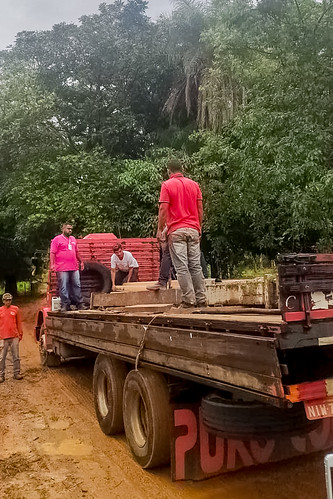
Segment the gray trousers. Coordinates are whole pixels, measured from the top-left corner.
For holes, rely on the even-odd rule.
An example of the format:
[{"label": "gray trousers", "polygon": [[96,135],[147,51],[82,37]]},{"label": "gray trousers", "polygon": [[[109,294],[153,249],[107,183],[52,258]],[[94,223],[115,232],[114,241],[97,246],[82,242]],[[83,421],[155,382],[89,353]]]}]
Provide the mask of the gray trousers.
[{"label": "gray trousers", "polygon": [[188,304],[204,304],[206,300],[204,276],[203,275],[200,260],[201,253],[200,246],[200,236],[197,230],[190,228],[180,228],[168,235],[169,248],[173,264],[177,273],[177,277],[182,293],[182,301]]},{"label": "gray trousers", "polygon": [[5,375],[5,366],[7,354],[10,348],[11,352],[13,363],[13,369],[14,375],[20,373],[20,369],[19,346],[19,337],[9,338],[0,341],[0,375],[1,377]]}]

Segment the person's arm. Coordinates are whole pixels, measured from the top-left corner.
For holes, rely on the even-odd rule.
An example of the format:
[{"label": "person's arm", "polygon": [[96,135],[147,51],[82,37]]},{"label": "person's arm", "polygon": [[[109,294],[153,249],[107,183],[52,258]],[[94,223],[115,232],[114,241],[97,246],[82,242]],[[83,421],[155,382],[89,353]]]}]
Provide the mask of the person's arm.
[{"label": "person's arm", "polygon": [[129,271],[127,279],[127,282],[131,282],[131,280],[134,270],[134,268],[138,268],[138,263],[131,253],[127,256],[129,257],[128,260]]},{"label": "person's arm", "polygon": [[157,236],[158,241],[160,241],[162,237],[162,233],[166,226],[170,200],[169,192],[167,187],[166,182],[163,182],[161,188],[159,200],[159,205],[158,224],[158,228],[156,238]]},{"label": "person's arm", "polygon": [[116,291],[115,279],[116,277],[116,256],[114,253],[111,257],[111,277],[112,287],[112,291]]},{"label": "person's arm", "polygon": [[203,204],[202,199],[198,199],[197,202],[198,215],[199,219],[200,228],[202,227],[203,217]]},{"label": "person's arm", "polygon": [[18,333],[19,341],[21,341],[23,336],[22,324],[21,313],[19,309],[17,310],[16,319]]},{"label": "person's arm", "polygon": [[55,261],[56,255],[58,248],[57,238],[53,238],[55,239],[52,239],[50,247],[50,267],[51,271],[55,272]]},{"label": "person's arm", "polygon": [[116,270],[115,268],[111,268],[111,277],[112,285],[112,289],[114,292],[116,288],[115,281]]},{"label": "person's arm", "polygon": [[51,271],[55,271],[55,254],[54,252],[50,252],[50,267]]},{"label": "person's arm", "polygon": [[76,257],[79,264],[79,268],[82,272],[84,269],[84,263],[81,258],[78,248],[77,244],[75,245],[76,251]]},{"label": "person's arm", "polygon": [[168,207],[169,209],[169,204],[165,202],[160,202],[159,208],[158,221],[157,239],[160,240],[162,237],[162,233],[165,228],[167,219]]}]

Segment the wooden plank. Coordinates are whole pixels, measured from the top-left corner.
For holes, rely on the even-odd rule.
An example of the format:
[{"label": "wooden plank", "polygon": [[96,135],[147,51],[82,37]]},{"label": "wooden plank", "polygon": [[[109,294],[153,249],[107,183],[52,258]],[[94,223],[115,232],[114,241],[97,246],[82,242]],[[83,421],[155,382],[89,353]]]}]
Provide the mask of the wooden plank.
[{"label": "wooden plank", "polygon": [[148,327],[143,325],[114,322],[99,322],[70,319],[64,320],[53,318],[47,320],[48,331],[57,331],[57,334],[63,333],[77,334],[115,342],[125,345],[131,345],[139,347],[142,338],[145,334],[145,349],[162,352],[166,354],[183,356],[206,363],[221,365],[236,368],[253,373],[271,376],[280,377],[281,374],[275,346],[275,340],[270,338],[264,338],[253,336],[245,336],[229,333],[214,333],[191,330],[181,330],[172,328],[156,326],[152,324]]},{"label": "wooden plank", "polygon": [[[150,285],[156,284],[157,281],[141,281],[139,282],[135,282],[125,283],[121,286],[119,288],[124,291],[128,292],[129,291],[147,291],[146,287]],[[179,284],[177,280],[172,280],[171,283],[171,288],[176,289],[180,289]]]},{"label": "wooden plank", "polygon": [[310,279],[313,278],[333,276],[333,267],[332,263],[328,264],[308,264],[306,261],[305,263],[294,265],[287,264],[283,265],[283,264],[279,265],[279,275],[282,277],[287,277],[303,275]]},{"label": "wooden plank", "polygon": [[[243,315],[196,314],[192,313],[188,314],[177,314],[176,309],[172,309],[168,312],[160,315],[154,319],[154,324],[167,325],[171,327],[189,328],[189,327],[203,330],[226,331],[224,330],[242,332],[246,334],[258,333],[261,335],[267,334],[268,335],[279,334],[287,324],[283,321],[281,316],[267,315]],[[86,320],[99,320],[102,322],[110,320],[115,321],[148,324],[152,318],[142,313],[123,314],[120,310],[95,310],[64,312],[48,312],[49,316],[63,317],[70,318],[79,317]]]},{"label": "wooden plank", "polygon": [[[150,364],[160,366],[164,366],[175,370],[175,373],[181,377],[182,374],[191,373],[199,376],[203,383],[207,380],[213,381],[226,383],[231,386],[242,387],[255,391],[264,393],[274,397],[283,397],[284,393],[280,378],[271,377],[247,372],[233,368],[215,365],[175,355],[143,349],[142,360]],[[92,351],[117,354],[130,360],[135,361],[138,350],[135,346],[121,344],[108,340],[104,340],[81,335],[81,334],[58,331],[54,331],[52,336],[59,341],[66,341],[70,343]]]},{"label": "wooden plank", "polygon": [[[235,316],[234,314],[229,314],[223,315],[223,319],[219,314],[213,315],[215,314],[206,314],[202,313],[204,314],[200,314],[200,320],[204,321],[209,320],[216,322],[222,322],[226,323],[235,322],[253,324],[279,324],[283,323],[281,315],[257,314],[240,314]],[[178,317],[185,318],[185,317],[191,320],[194,320],[194,317],[199,317],[195,314],[188,314],[185,316],[183,315]],[[173,317],[177,317],[177,313],[173,312],[172,315]]]},{"label": "wooden plank", "polygon": [[332,292],[333,288],[333,279],[326,280],[322,279],[320,280],[307,280],[302,282],[298,282],[290,283],[285,282],[279,286],[280,290],[281,290],[285,293],[300,293],[320,291]]},{"label": "wooden plank", "polygon": [[181,301],[181,295],[180,290],[171,288],[163,291],[154,292],[150,291],[120,292],[114,292],[109,294],[101,293],[92,293],[91,302],[92,307],[118,307],[142,304],[179,304]]},{"label": "wooden plank", "polygon": [[203,307],[199,309],[193,311],[194,314],[245,314],[250,315],[248,314],[255,315],[277,315],[281,317],[281,313],[280,309],[270,309],[240,306],[234,305],[236,306],[225,306]]},{"label": "wooden plank", "polygon": [[124,312],[131,312],[129,313],[138,312],[143,312],[151,314],[158,314],[163,313],[167,311],[172,307],[173,307],[173,304],[147,304],[145,305],[141,304],[139,305],[133,305],[124,307]]}]

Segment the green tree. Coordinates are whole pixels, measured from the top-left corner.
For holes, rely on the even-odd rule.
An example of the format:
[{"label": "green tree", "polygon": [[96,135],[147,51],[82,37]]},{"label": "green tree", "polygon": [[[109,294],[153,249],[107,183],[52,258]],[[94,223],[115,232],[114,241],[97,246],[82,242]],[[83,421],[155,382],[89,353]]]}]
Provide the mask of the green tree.
[{"label": "green tree", "polygon": [[175,3],[175,8],[170,17],[160,21],[161,25],[168,31],[167,43],[166,48],[169,59],[173,64],[175,68],[173,76],[173,84],[169,95],[164,107],[165,112],[170,116],[170,122],[174,121],[184,126],[188,121],[196,123],[198,116],[198,109],[199,91],[205,69],[209,62],[210,55],[201,41],[201,35],[206,28],[208,23],[207,11],[203,3],[193,0],[177,0]]},{"label": "green tree", "polygon": [[[216,24],[206,35],[206,39],[214,48],[214,70],[223,77],[226,67],[232,70],[233,79],[246,89],[247,100],[225,121],[221,110],[219,132],[201,135],[203,141],[201,150],[193,159],[196,173],[200,176],[206,192],[207,206],[206,229],[221,260],[232,262],[239,260],[244,252],[265,253],[272,257],[279,251],[311,250],[328,245],[332,237],[332,197],[327,195],[331,183],[333,110],[331,97],[332,81],[332,2],[319,4],[311,0],[300,2],[261,1],[255,4],[244,0],[224,2],[217,0],[214,4]],[[216,89],[213,85],[210,90],[213,96]]]},{"label": "green tree", "polygon": [[54,26],[51,31],[35,32],[22,32],[17,36],[15,45],[7,57],[33,62],[44,86],[56,95],[57,112],[56,117],[61,128],[71,142],[74,149],[88,151],[95,147],[102,147],[110,156],[122,155],[128,157],[142,156],[146,148],[150,146],[151,139],[150,134],[160,126],[164,126],[164,119],[161,112],[168,91],[171,74],[166,55],[163,51],[156,27],[145,14],[147,3],[141,0],[130,0],[126,3],[119,1],[109,5],[101,3],[98,15],[82,16],[80,26],[62,23]]},{"label": "green tree", "polygon": [[91,232],[113,232],[120,237],[150,236],[155,230],[159,190],[162,179],[161,173],[165,159],[126,160],[112,159],[98,149],[88,153],[83,152],[73,155],[59,156],[56,160],[33,162],[27,166],[24,173],[12,176],[6,183],[7,188],[11,195],[10,206],[16,220],[16,239],[32,253],[36,249],[44,249],[48,247],[50,238],[54,236],[62,222],[69,220],[74,223],[76,232],[83,236]]},{"label": "green tree", "polygon": [[24,176],[25,167],[31,161],[44,158],[52,158],[66,147],[66,143],[53,118],[54,108],[54,96],[41,88],[34,70],[29,66],[14,64],[5,68],[1,71],[0,88],[0,228],[1,235],[0,256],[0,279],[5,279],[7,288],[14,290],[16,278],[25,278],[29,276],[30,268],[29,252],[25,246],[17,237],[17,221],[13,204],[21,202],[19,198],[15,200],[15,195],[8,183],[14,175],[20,177]]},{"label": "green tree", "polygon": [[35,71],[29,65],[13,64],[2,69],[0,83],[0,166],[1,170],[0,174],[17,167],[36,157],[49,157],[57,153],[65,144],[64,137],[54,121],[54,95],[41,88]]}]

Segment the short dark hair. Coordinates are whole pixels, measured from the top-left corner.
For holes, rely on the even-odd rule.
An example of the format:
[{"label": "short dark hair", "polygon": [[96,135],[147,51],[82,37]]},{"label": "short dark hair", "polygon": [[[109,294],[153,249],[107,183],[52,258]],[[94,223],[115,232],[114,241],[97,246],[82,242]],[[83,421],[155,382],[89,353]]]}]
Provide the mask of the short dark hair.
[{"label": "short dark hair", "polygon": [[167,169],[174,173],[182,172],[183,168],[181,163],[180,160],[176,159],[169,159],[167,163]]},{"label": "short dark hair", "polygon": [[121,249],[122,249],[122,245],[120,243],[116,243],[113,247],[113,251],[115,252]]}]

